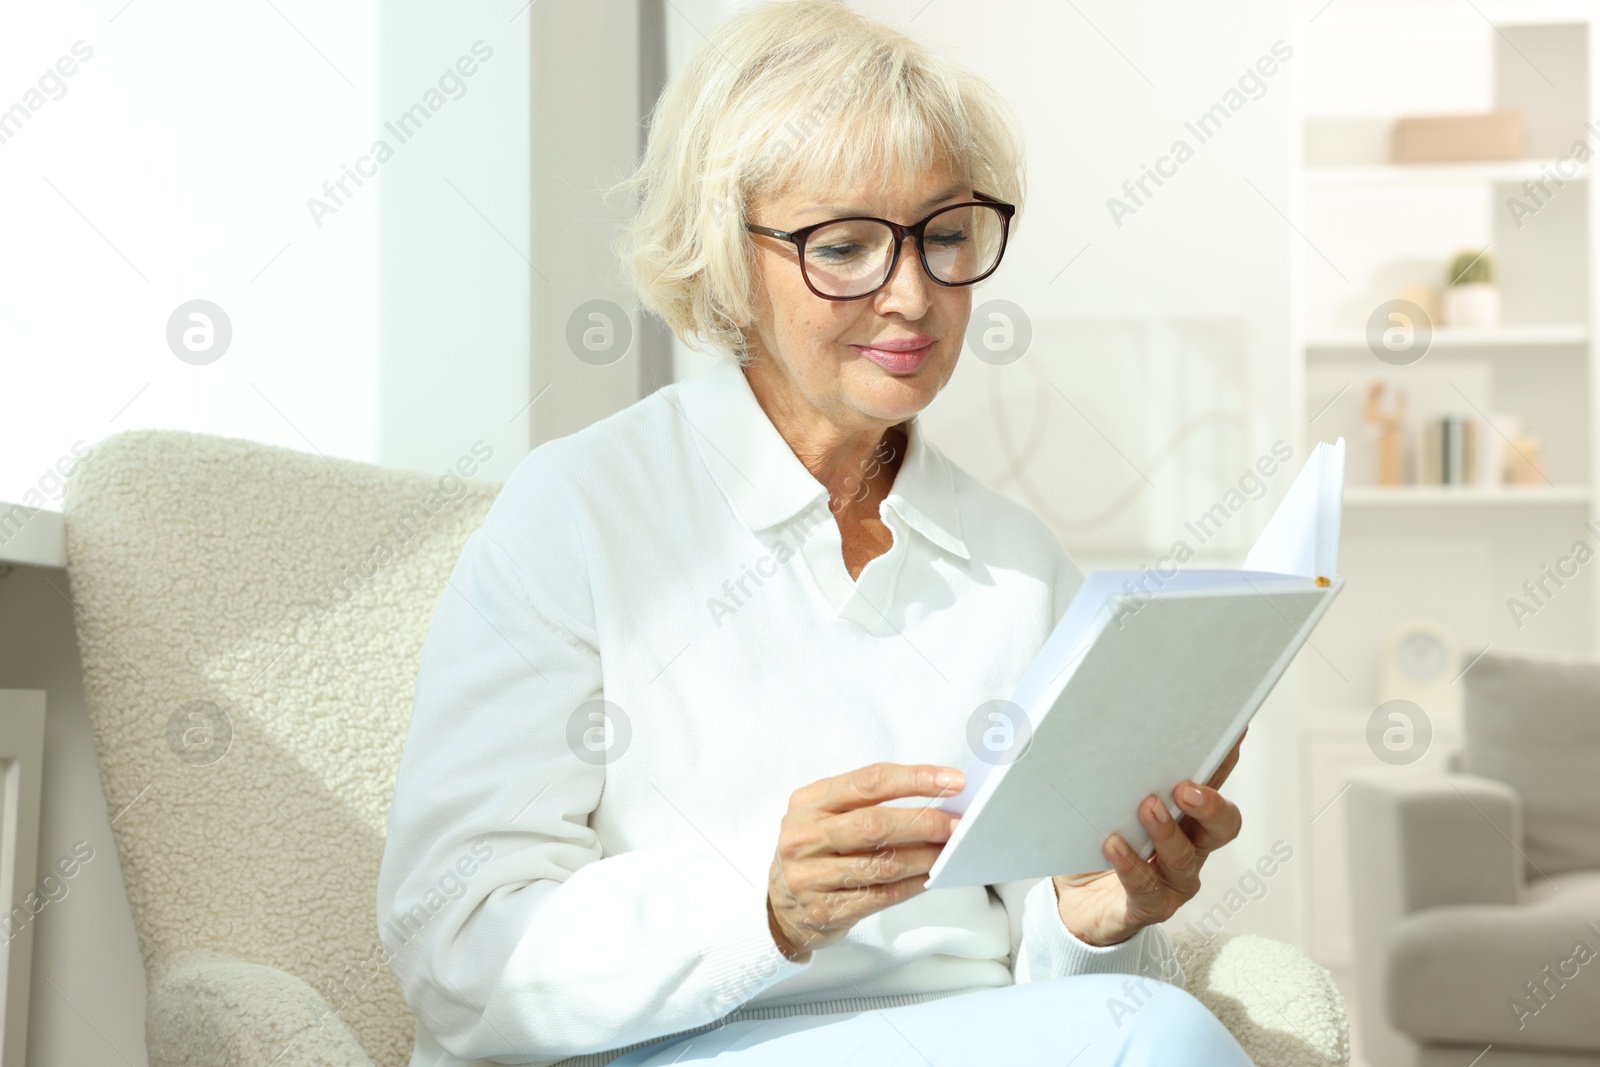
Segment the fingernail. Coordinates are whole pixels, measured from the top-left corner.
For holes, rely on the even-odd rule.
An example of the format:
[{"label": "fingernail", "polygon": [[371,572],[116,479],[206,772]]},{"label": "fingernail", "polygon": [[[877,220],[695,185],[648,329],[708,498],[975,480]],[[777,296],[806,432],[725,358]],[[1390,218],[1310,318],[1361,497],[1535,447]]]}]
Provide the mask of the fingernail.
[{"label": "fingernail", "polygon": [[1157,799],[1153,805],[1153,816],[1156,822],[1163,824],[1170,822],[1170,815],[1164,803]]},{"label": "fingernail", "polygon": [[1187,784],[1180,787],[1178,794],[1178,799],[1184,806],[1193,808],[1200,806],[1204,796],[1196,785]]},{"label": "fingernail", "polygon": [[947,772],[940,772],[936,777],[936,783],[941,787],[955,786],[960,787],[963,783],[964,775],[959,772],[945,771]]}]

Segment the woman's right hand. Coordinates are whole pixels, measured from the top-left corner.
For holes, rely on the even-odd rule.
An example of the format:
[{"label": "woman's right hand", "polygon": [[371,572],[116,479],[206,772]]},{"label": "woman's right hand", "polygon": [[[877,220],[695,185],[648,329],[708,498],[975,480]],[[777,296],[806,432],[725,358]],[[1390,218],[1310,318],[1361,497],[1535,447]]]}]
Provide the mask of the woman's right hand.
[{"label": "woman's right hand", "polygon": [[768,912],[773,938],[786,957],[803,962],[812,951],[838,942],[862,918],[923,892],[924,879],[960,819],[933,806],[880,807],[882,801],[911,796],[944,797],[960,792],[965,776],[955,767],[880,762],[809,784],[793,793],[781,826],[777,850],[769,873]]}]

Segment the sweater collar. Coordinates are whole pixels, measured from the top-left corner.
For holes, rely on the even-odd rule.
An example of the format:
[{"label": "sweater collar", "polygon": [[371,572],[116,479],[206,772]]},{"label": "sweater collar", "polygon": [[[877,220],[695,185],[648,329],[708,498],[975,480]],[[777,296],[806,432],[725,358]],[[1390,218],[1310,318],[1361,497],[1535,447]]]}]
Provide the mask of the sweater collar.
[{"label": "sweater collar", "polygon": [[[741,367],[729,358],[719,357],[712,367],[678,384],[676,399],[662,393],[687,423],[703,461],[742,524],[754,531],[788,520],[815,501],[826,497],[827,491],[797,457],[761,407]],[[951,464],[925,437],[919,415],[906,421],[907,450],[885,502],[913,529],[939,547],[964,559],[971,558],[960,533],[960,522]]]}]

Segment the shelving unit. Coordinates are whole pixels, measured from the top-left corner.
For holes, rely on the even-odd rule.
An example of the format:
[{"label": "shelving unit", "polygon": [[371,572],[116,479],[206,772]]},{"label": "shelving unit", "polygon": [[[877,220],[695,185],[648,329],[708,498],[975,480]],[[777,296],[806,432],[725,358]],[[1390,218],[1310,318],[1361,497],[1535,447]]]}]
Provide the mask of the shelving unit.
[{"label": "shelving unit", "polygon": [[[1417,618],[1449,626],[1467,659],[1485,648],[1592,654],[1600,631],[1600,565],[1587,568],[1520,627],[1505,606],[1526,581],[1582,538],[1600,550],[1600,392],[1593,348],[1600,239],[1592,169],[1600,155],[1600,133],[1584,125],[1600,111],[1592,60],[1597,54],[1592,8],[1568,3],[1445,5],[1351,1],[1317,15],[1300,47],[1302,160],[1297,164],[1294,395],[1301,449],[1343,434],[1349,446],[1340,567],[1348,586],[1316,632],[1318,651],[1301,669],[1302,811],[1319,814],[1310,834],[1307,914],[1312,955],[1338,973],[1351,967],[1343,809],[1334,799],[1355,771],[1383,770],[1364,739],[1367,719],[1379,703],[1378,670],[1384,642],[1397,626]],[[1544,437],[1547,485],[1378,486],[1374,444],[1362,412],[1373,381],[1406,391],[1413,418],[1450,412],[1474,416],[1486,435],[1512,416]],[[1407,283],[1441,284],[1453,253],[1487,246],[1495,258],[1503,298],[1503,325],[1475,331],[1435,324],[1425,357],[1403,367],[1380,361],[1367,346],[1367,319]],[[1399,116],[1475,112],[1508,107],[1526,111],[1529,159],[1411,166],[1387,163],[1387,130]],[[1440,767],[1460,735],[1455,704],[1432,710],[1435,749],[1405,774]],[[1522,183],[1559,175],[1532,214],[1512,212],[1512,199],[1528,200]],[[1581,140],[1595,158],[1580,164],[1571,149]]]},{"label": "shelving unit", "polygon": [[[1457,349],[1480,350],[1498,348],[1525,350],[1542,350],[1567,346],[1585,345],[1590,341],[1587,323],[1521,323],[1490,329],[1469,330],[1440,327],[1433,330],[1430,343],[1430,352]],[[1305,346],[1308,355],[1332,353],[1368,352],[1365,334],[1353,333],[1320,335],[1306,339]]]},{"label": "shelving unit", "polygon": [[1344,505],[1357,507],[1380,506],[1500,506],[1511,507],[1557,505],[1583,505],[1591,502],[1592,494],[1588,486],[1569,485],[1512,487],[1494,489],[1465,486],[1390,486],[1353,486],[1345,489]]},{"label": "shelving unit", "polygon": [[1540,159],[1497,162],[1424,165],[1379,164],[1343,167],[1305,167],[1304,171],[1305,187],[1314,189],[1396,187],[1492,182],[1517,184],[1547,178],[1553,174],[1562,181],[1585,181],[1588,176],[1588,164],[1558,159]]}]

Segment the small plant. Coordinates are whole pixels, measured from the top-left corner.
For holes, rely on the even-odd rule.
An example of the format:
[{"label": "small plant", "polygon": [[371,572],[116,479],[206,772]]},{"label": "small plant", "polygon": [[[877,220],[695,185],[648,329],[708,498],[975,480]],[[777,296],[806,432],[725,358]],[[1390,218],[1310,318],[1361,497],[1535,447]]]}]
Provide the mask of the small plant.
[{"label": "small plant", "polygon": [[1456,254],[1450,264],[1447,275],[1447,285],[1456,286],[1493,283],[1495,279],[1495,271],[1492,257],[1486,249],[1480,252],[1465,250]]}]

